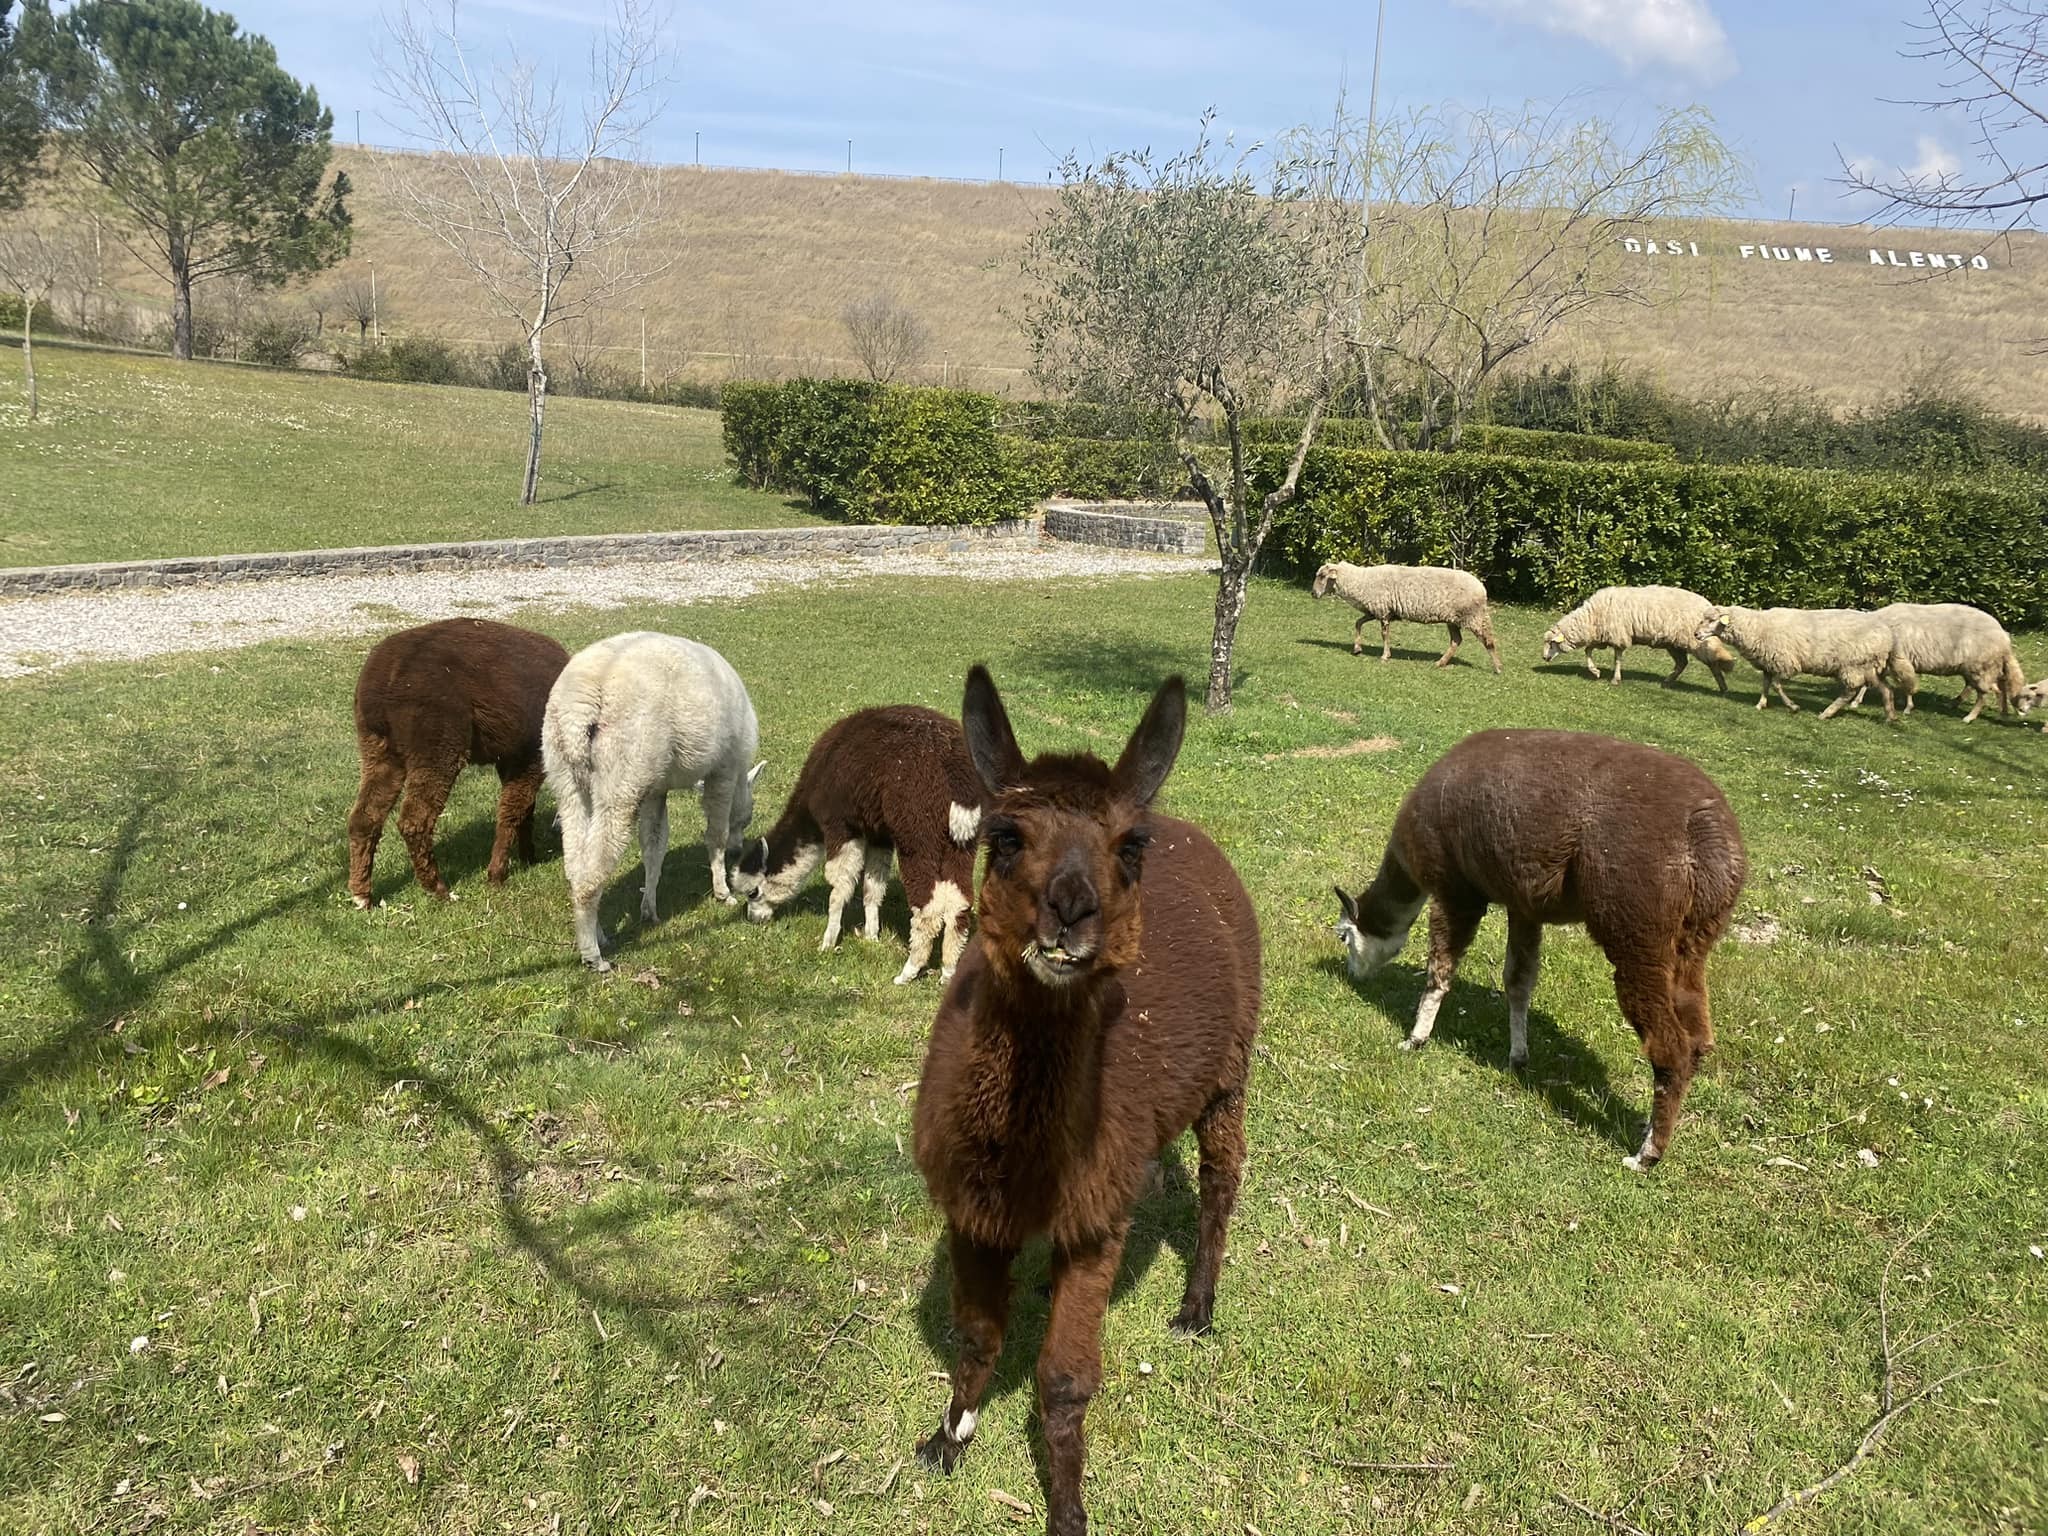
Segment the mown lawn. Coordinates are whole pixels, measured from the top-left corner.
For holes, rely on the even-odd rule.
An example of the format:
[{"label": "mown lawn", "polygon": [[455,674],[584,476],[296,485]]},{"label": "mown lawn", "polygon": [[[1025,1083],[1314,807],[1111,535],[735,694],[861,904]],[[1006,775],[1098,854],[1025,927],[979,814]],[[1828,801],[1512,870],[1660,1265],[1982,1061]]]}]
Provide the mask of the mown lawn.
[{"label": "mown lawn", "polygon": [[[1879,1407],[1880,1276],[1900,1244],[1887,1309],[1895,1342],[1953,1328],[1902,1361],[1897,1390],[1981,1364],[1910,1414],[1832,1494],[1772,1526],[1796,1532],[2039,1532],[2048,1521],[2048,883],[2047,739],[2009,725],[1962,726],[1942,681],[1910,724],[1754,712],[1697,681],[1665,692],[1649,662],[1617,690],[1534,661],[1543,615],[1502,614],[1508,674],[1430,670],[1439,635],[1404,629],[1396,665],[1350,657],[1347,615],[1268,582],[1253,594],[1236,713],[1194,722],[1167,803],[1205,823],[1240,864],[1263,920],[1269,993],[1250,1109],[1251,1160],[1210,1339],[1168,1336],[1194,1228],[1191,1147],[1142,1211],[1107,1325],[1087,1494],[1101,1530],[1602,1532],[1569,1499],[1654,1533],[1725,1532],[1845,1462]],[[893,942],[820,956],[821,887],[765,930],[706,902],[701,854],[679,813],[658,928],[635,931],[636,870],[622,868],[606,912],[628,935],[611,979],[575,965],[558,859],[484,885],[494,780],[467,777],[441,829],[454,904],[421,901],[389,832],[372,914],[348,906],[342,828],[356,778],[346,702],[362,643],[300,642],[7,683],[0,1065],[0,1531],[958,1532],[1042,1521],[1029,1370],[1044,1325],[1043,1253],[1027,1255],[1009,1351],[974,1447],[949,1481],[906,1459],[943,1407],[949,1353],[937,1223],[903,1147],[936,983],[893,988],[906,916],[892,894]],[[1662,1169],[1626,1173],[1649,1083],[1597,952],[1578,934],[1548,943],[1526,1084],[1507,1073],[1499,917],[1490,918],[1427,1052],[1395,1052],[1419,991],[1419,948],[1362,989],[1338,962],[1330,882],[1364,878],[1403,788],[1461,733],[1493,723],[1603,728],[1688,752],[1722,781],[1746,827],[1754,874],[1740,916],[1754,942],[1724,944],[1711,969],[1720,1041]],[[853,705],[897,699],[954,707],[967,663],[991,661],[1026,746],[1119,745],[1163,671],[1202,668],[1212,588],[1201,578],[995,592],[924,581],[545,622],[572,645],[627,626],[671,624],[722,647],[754,689],[769,762],[759,826],[774,814],[815,731]]]},{"label": "mown lawn", "polygon": [[716,412],[567,398],[549,401],[540,504],[517,504],[527,433],[524,395],[461,388],[383,384],[316,375],[43,346],[37,352],[43,415],[29,421],[10,353],[0,363],[0,566],[485,538],[681,529],[786,526],[820,521],[785,498],[736,487],[726,467]]}]

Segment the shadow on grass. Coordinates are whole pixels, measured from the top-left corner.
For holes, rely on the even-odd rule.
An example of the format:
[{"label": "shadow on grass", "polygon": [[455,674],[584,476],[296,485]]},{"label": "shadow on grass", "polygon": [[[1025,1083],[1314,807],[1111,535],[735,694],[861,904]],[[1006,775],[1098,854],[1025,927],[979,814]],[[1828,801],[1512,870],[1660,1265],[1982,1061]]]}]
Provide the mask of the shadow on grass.
[{"label": "shadow on grass", "polygon": [[[1204,659],[1182,647],[1171,646],[1130,634],[1064,630],[1032,643],[1022,662],[1033,673],[1058,679],[1071,686],[1112,694],[1126,694],[1136,699],[1148,698],[1170,674],[1180,673],[1196,687],[1206,675]],[[1029,750],[1053,750],[1053,744]]]},{"label": "shadow on grass", "polygon": [[[496,834],[495,797],[490,815],[473,817],[450,830],[452,819],[444,815],[436,830],[434,856],[444,881],[459,898],[466,883],[483,881]],[[379,862],[386,864],[382,876],[373,871],[372,904],[388,901],[418,889],[402,838],[396,835],[396,807],[379,842]],[[536,865],[558,860],[561,852],[560,836],[550,812],[544,809],[536,814],[534,830]],[[511,868],[526,864],[515,843],[511,853]],[[345,843],[346,825],[336,830]]]},{"label": "shadow on grass", "polygon": [[[1183,1160],[1179,1138],[1160,1153],[1156,1176],[1134,1212],[1111,1295],[1112,1307],[1142,1281],[1165,1247],[1172,1247],[1184,1266],[1192,1262],[1199,1221],[1199,1196]],[[1027,1245],[1013,1265],[1009,1316],[1000,1357],[983,1399],[983,1407],[1031,1383],[1035,1391],[1035,1364],[1048,1327],[1050,1304],[1050,1246],[1042,1240]],[[957,1344],[951,1324],[951,1273],[948,1246],[943,1232],[935,1242],[917,1313],[918,1327],[939,1365],[949,1371],[956,1364]],[[1028,1433],[1042,1496],[1050,1493],[1049,1462],[1035,1402]],[[933,1381],[927,1421],[936,1428],[950,1400],[950,1390]],[[1160,1336],[1167,1339],[1168,1313],[1156,1320]]]},{"label": "shadow on grass", "polygon": [[615,482],[598,482],[585,485],[555,494],[539,496],[535,503],[539,505],[548,505],[568,502],[588,495],[597,494],[617,488]]},{"label": "shadow on grass", "polygon": [[[1391,665],[1397,662],[1426,662],[1433,665],[1443,653],[1441,649],[1421,650],[1396,644],[1392,649]],[[1297,645],[1338,652],[1348,656],[1353,654],[1350,641],[1315,637],[1297,637]],[[1453,659],[1452,666],[1475,666],[1482,670],[1491,670],[1484,648],[1468,634],[1468,645],[1477,649],[1479,658],[1477,662],[1467,655],[1467,648],[1462,646],[1457,656]],[[1362,664],[1380,665],[1378,644],[1374,642],[1355,658]],[[1446,636],[1443,644],[1447,648],[1449,640]]]},{"label": "shadow on grass", "polygon": [[[1533,1004],[1528,1017],[1530,1065],[1520,1076],[1509,1072],[1507,1015],[1505,995],[1459,976],[1439,1013],[1430,1044],[1452,1046],[1480,1065],[1512,1077],[1563,1120],[1606,1139],[1627,1153],[1636,1151],[1641,1139],[1641,1117],[1616,1092],[1603,1061],[1578,1039],[1560,1029],[1553,1015]],[[1353,979],[1343,958],[1325,955],[1316,962],[1320,970],[1343,979],[1359,997],[1381,1013],[1395,1029],[1397,1039],[1406,1037],[1424,986],[1421,968],[1394,965],[1362,982]]]}]

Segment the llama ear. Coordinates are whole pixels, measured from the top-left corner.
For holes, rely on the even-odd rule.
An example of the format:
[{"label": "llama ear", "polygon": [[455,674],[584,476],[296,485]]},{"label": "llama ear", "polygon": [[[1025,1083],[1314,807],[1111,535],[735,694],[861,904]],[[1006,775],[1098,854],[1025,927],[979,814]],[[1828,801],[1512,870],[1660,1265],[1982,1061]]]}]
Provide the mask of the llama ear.
[{"label": "llama ear", "polygon": [[1126,746],[1115,767],[1114,776],[1120,789],[1143,805],[1149,805],[1171,772],[1182,742],[1186,720],[1186,695],[1182,677],[1173,675],[1162,684]]},{"label": "llama ear", "polygon": [[977,663],[968,674],[963,703],[962,725],[971,759],[988,793],[998,796],[1006,786],[1022,782],[1026,768],[1006,712],[987,668]]},{"label": "llama ear", "polygon": [[1357,905],[1353,898],[1343,890],[1341,886],[1334,887],[1344,918],[1356,926],[1358,918],[1358,910]]},{"label": "llama ear", "polygon": [[746,781],[749,786],[753,785],[765,767],[766,759],[756,763],[746,776]]}]

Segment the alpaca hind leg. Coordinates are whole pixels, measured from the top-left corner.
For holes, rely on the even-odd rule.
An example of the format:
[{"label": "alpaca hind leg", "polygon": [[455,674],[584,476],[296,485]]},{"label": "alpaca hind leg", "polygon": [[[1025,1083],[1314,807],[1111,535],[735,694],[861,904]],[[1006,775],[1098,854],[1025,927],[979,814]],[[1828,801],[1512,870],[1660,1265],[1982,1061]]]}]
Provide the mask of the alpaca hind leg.
[{"label": "alpaca hind leg", "polygon": [[1052,1313],[1036,1370],[1040,1419],[1048,1467],[1048,1536],[1082,1536],[1088,1526],[1081,1492],[1086,1458],[1085,1413],[1101,1382],[1101,1327],[1124,1243],[1123,1229],[1108,1237],[1077,1248],[1054,1247]]},{"label": "alpaca hind leg", "polygon": [[1543,924],[1538,920],[1510,917],[1504,975],[1504,988],[1508,1001],[1510,1042],[1509,1063],[1512,1070],[1519,1072],[1526,1069],[1528,1062],[1528,1013],[1539,970]]},{"label": "alpaca hind leg", "polygon": [[404,797],[398,813],[399,828],[410,855],[419,885],[435,896],[449,899],[450,893],[438,869],[433,853],[434,832],[449,794],[464,762],[460,755],[437,755],[408,763]]},{"label": "alpaca hind leg", "polygon": [[885,842],[868,846],[862,874],[862,891],[864,911],[863,939],[871,942],[879,941],[881,920],[894,852],[893,847]]},{"label": "alpaca hind leg", "polygon": [[1674,1004],[1673,967],[1669,956],[1626,958],[1617,965],[1615,986],[1622,1011],[1640,1038],[1653,1070],[1652,1106],[1644,1139],[1638,1152],[1624,1159],[1624,1165],[1637,1172],[1653,1167],[1668,1151],[1695,1068],[1694,1041]]},{"label": "alpaca hind leg", "polygon": [[1486,910],[1483,899],[1476,906],[1466,902],[1453,906],[1440,897],[1431,901],[1428,939],[1427,980],[1410,1033],[1401,1043],[1400,1049],[1420,1049],[1430,1038],[1440,1006],[1450,990],[1462,955],[1471,943]]},{"label": "alpaca hind leg", "polygon": [[391,752],[388,743],[382,737],[364,736],[360,742],[362,768],[359,792],[348,821],[349,857],[349,887],[355,906],[367,909],[372,903],[372,876],[375,855],[386,819],[404,788],[404,769]]},{"label": "alpaca hind leg", "polygon": [[916,1447],[919,1458],[949,1474],[974,1433],[980,1404],[999,1358],[1009,1310],[1010,1272],[1017,1250],[980,1244],[949,1225],[947,1235],[951,1269],[951,1311],[959,1352],[951,1373],[952,1397],[938,1430]]},{"label": "alpaca hind leg", "polygon": [[525,862],[530,865],[535,862],[532,834],[533,810],[542,779],[542,764],[538,760],[524,765],[500,764],[501,791],[498,804],[496,828],[487,874],[490,884],[502,884],[507,877],[513,849],[516,843]]},{"label": "alpaca hind leg", "polygon": [[1449,667],[1456,656],[1462,641],[1463,635],[1461,626],[1455,623],[1446,625],[1449,636],[1449,646],[1435,664],[1439,668]]},{"label": "alpaca hind leg", "polygon": [[909,932],[908,951],[904,965],[894,980],[896,985],[907,985],[922,973],[934,944],[953,909],[949,896],[956,893],[950,883],[938,880],[936,868],[921,855],[910,850],[899,850],[904,889],[912,914]]},{"label": "alpaca hind leg", "polygon": [[849,838],[828,854],[825,865],[829,893],[827,922],[819,947],[822,952],[835,948],[841,935],[844,911],[862,882],[867,852],[866,842],[858,838]]},{"label": "alpaca hind leg", "polygon": [[[599,906],[606,884],[617,867],[632,836],[638,802],[594,802],[584,823],[579,855],[570,870],[573,923],[578,950],[585,962],[598,971],[610,970],[611,964],[602,957],[603,938],[599,922]],[[565,816],[565,845],[570,823]]]},{"label": "alpaca hind leg", "polygon": [[643,886],[640,905],[641,920],[648,925],[658,922],[658,887],[669,842],[668,796],[664,786],[657,785],[641,802],[637,810],[637,829],[643,863]]},{"label": "alpaca hind leg", "polygon": [[725,905],[735,905],[737,900],[729,888],[727,864],[732,851],[728,843],[735,830],[730,824],[732,804],[736,791],[734,773],[715,774],[703,781],[702,803],[705,825],[705,845],[713,897]]},{"label": "alpaca hind leg", "polygon": [[1176,1332],[1193,1335],[1210,1331],[1215,1292],[1225,1247],[1227,1229],[1238,1196],[1245,1150],[1245,1100],[1242,1088],[1229,1088],[1212,1100],[1194,1123],[1200,1154],[1200,1209],[1197,1242],[1180,1307],[1170,1325]]}]

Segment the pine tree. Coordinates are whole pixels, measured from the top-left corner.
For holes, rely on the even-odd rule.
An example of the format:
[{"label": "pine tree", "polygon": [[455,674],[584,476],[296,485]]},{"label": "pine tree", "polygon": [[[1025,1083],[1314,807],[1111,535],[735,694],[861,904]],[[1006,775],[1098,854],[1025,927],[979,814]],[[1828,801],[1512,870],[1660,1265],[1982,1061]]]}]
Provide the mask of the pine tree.
[{"label": "pine tree", "polygon": [[20,41],[8,19],[14,0],[0,0],[0,213],[20,208],[29,183],[35,175],[41,159],[43,128],[41,112],[20,47]]}]

